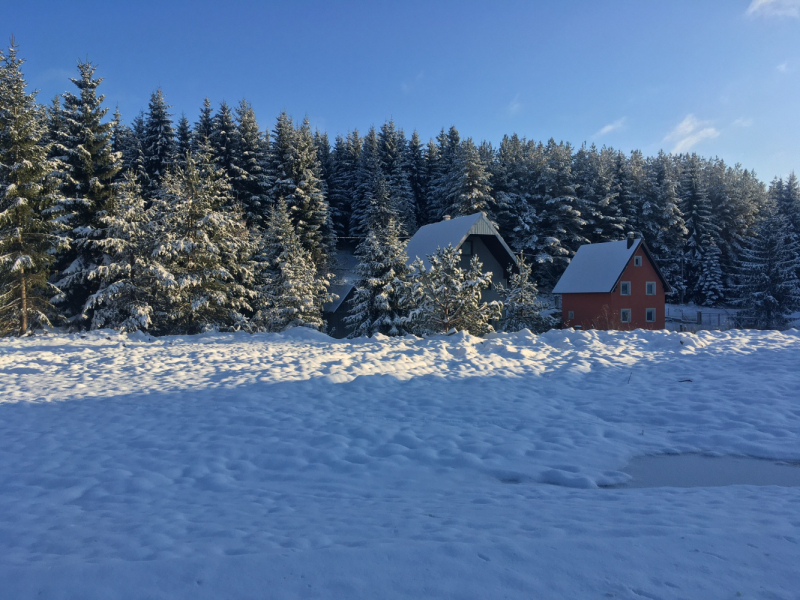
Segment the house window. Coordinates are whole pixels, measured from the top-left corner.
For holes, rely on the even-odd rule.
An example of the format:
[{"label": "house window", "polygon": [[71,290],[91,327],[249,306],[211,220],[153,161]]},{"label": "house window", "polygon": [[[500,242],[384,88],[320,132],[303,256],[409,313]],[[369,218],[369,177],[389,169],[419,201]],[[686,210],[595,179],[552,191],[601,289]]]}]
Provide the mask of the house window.
[{"label": "house window", "polygon": [[631,286],[630,282],[621,282],[620,287],[620,292],[622,296],[627,296],[631,295]]},{"label": "house window", "polygon": [[646,310],[646,322],[655,322],[656,318],[656,309],[654,308],[649,308],[647,309]]},{"label": "house window", "polygon": [[635,256],[634,259],[634,266],[638,267],[642,266],[642,257],[640,256]]},{"label": "house window", "polygon": [[656,295],[656,282],[646,282],[646,295]]},{"label": "house window", "polygon": [[472,241],[466,241],[462,244],[461,248],[462,254],[464,256],[472,256],[473,252],[473,246]]},{"label": "house window", "polygon": [[574,311],[568,311],[568,319],[570,320],[574,319]]},{"label": "house window", "polygon": [[621,312],[621,322],[624,323],[630,323],[631,321],[631,309],[622,309]]}]

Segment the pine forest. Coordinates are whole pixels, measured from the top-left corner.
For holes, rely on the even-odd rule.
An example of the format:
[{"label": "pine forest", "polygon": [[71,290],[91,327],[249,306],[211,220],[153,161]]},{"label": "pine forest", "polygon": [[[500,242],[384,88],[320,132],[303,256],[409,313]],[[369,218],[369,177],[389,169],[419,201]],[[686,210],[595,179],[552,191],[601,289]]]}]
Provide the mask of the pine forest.
[{"label": "pine forest", "polygon": [[[497,146],[462,136],[454,125],[427,141],[390,120],[367,131],[354,130],[334,138],[285,112],[264,129],[247,101],[216,106],[200,98],[197,117],[174,114],[161,88],[153,92],[146,110],[137,115],[111,114],[100,89],[103,80],[93,63],[80,61],[67,91],[44,105],[27,86],[16,44],[0,53],[0,335],[24,335],[44,326],[61,326],[73,331],[100,327],[167,335],[215,330],[280,331],[295,325],[324,330],[323,306],[332,300],[336,254],[345,251],[357,256],[359,283],[347,318],[354,335],[399,335],[463,329],[479,334],[496,329],[546,329],[550,325],[537,294],[550,291],[580,245],[624,239],[630,231],[643,237],[674,290],[670,303],[739,307],[742,327],[787,328],[789,314],[800,309],[800,184],[794,174],[765,183],[744,166],[694,154],[643,153],[507,134]],[[404,242],[426,223],[483,211],[521,260],[501,303],[480,304],[480,290],[488,284],[478,262],[462,268],[452,247],[432,258],[430,270],[406,261]]]}]

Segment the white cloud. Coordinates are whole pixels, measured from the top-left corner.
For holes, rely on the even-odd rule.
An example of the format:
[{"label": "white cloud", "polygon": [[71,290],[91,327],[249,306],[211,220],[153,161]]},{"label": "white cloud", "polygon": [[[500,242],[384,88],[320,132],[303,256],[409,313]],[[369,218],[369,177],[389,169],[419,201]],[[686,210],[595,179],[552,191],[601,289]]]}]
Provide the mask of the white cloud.
[{"label": "white cloud", "polygon": [[675,143],[671,153],[681,153],[686,152],[699,143],[704,140],[713,139],[719,136],[719,131],[712,126],[709,121],[700,121],[692,114],[689,115],[669,133],[665,136],[664,141]]},{"label": "white cloud", "polygon": [[749,127],[753,125],[753,119],[751,118],[737,118],[732,124],[733,126],[740,127]]},{"label": "white cloud", "polygon": [[746,12],[747,15],[752,17],[756,16],[777,17],[789,17],[800,18],[800,0],[752,0]]},{"label": "white cloud", "polygon": [[778,71],[783,73],[788,71],[788,62],[784,62],[776,66],[776,68]]},{"label": "white cloud", "polygon": [[522,103],[520,101],[520,97],[518,93],[512,100],[507,107],[507,111],[509,115],[515,115],[519,113],[523,107]]},{"label": "white cloud", "polygon": [[626,117],[623,117],[615,121],[602,127],[599,131],[595,133],[594,137],[599,137],[607,134],[613,131],[620,129],[624,124]]}]

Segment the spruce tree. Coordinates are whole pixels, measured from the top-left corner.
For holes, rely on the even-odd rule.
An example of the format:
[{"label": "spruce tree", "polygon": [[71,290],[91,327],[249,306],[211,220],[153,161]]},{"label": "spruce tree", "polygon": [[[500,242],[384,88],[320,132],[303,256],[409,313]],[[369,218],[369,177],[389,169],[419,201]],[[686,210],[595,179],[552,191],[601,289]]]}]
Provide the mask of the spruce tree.
[{"label": "spruce tree", "polygon": [[449,180],[449,184],[440,199],[443,203],[444,214],[448,214],[454,217],[467,215],[482,212],[488,215],[492,211],[494,203],[491,187],[489,183],[490,175],[486,168],[472,139],[468,138],[459,145],[452,165]]},{"label": "spruce tree", "polygon": [[258,295],[252,322],[254,328],[263,331],[280,332],[292,327],[306,327],[319,330],[323,330],[322,305],[335,299],[327,291],[329,282],[326,276],[318,274],[311,254],[304,247],[292,223],[286,203],[280,200],[272,205],[262,241],[258,259],[257,286]]},{"label": "spruce tree", "polygon": [[92,328],[111,328],[129,332],[139,330],[147,331],[153,328],[154,309],[165,290],[178,287],[178,281],[152,255],[156,232],[156,224],[151,222],[140,187],[134,173],[129,170],[118,191],[98,219],[104,234],[95,244],[104,255],[104,260],[89,274],[88,279],[98,281],[97,291],[89,297],[84,310],[92,313]]},{"label": "spruce tree", "polygon": [[233,112],[228,104],[223,100],[217,113],[213,116],[212,129],[209,141],[213,157],[218,167],[222,169],[232,185],[232,196],[235,201],[241,201],[237,194],[238,186],[234,183],[247,175],[241,169],[242,158],[240,153],[241,147],[240,138],[238,129],[234,121]]},{"label": "spruce tree", "polygon": [[494,192],[496,196],[496,214],[501,234],[515,250],[522,253],[535,248],[538,240],[539,217],[533,203],[534,199],[533,195],[534,185],[538,175],[538,161],[540,157],[536,144],[530,144],[515,134],[510,137],[505,135],[499,147],[493,171]]},{"label": "spruce tree", "polygon": [[712,220],[711,208],[703,175],[701,159],[694,154],[685,158],[684,171],[680,186],[681,207],[687,231],[684,253],[684,279],[687,290],[688,299],[699,304],[703,302],[703,298],[699,284],[700,275],[705,257],[709,250],[712,241],[716,236],[716,229]]},{"label": "spruce tree", "polygon": [[429,180],[427,173],[425,151],[416,129],[412,134],[406,147],[404,163],[412,193],[414,205],[416,209],[416,225],[421,225],[428,222],[427,217],[428,209],[427,205]]},{"label": "spruce tree", "polygon": [[462,268],[461,251],[449,246],[427,257],[431,267],[427,270],[422,260],[418,258],[411,266],[411,272],[402,296],[402,302],[410,310],[405,321],[410,330],[420,334],[444,334],[454,331],[466,331],[474,335],[480,335],[493,331],[492,322],[502,317],[502,303],[494,301],[488,303],[481,300],[481,292],[491,284],[491,272],[483,272],[481,263],[476,254],[471,260],[468,268]]},{"label": "spruce tree", "polygon": [[497,283],[497,291],[503,301],[504,313],[501,323],[502,331],[514,332],[527,329],[535,333],[542,333],[552,328],[554,324],[552,318],[542,313],[548,306],[538,298],[538,289],[531,277],[532,273],[531,266],[525,261],[523,256],[519,255],[517,260],[518,272],[509,274],[509,285],[507,289],[501,283]]},{"label": "spruce tree", "polygon": [[182,113],[181,117],[178,122],[176,130],[176,163],[180,168],[185,168],[186,164],[186,156],[192,152],[192,132],[190,123],[186,115]]},{"label": "spruce tree", "polygon": [[588,241],[583,234],[587,222],[583,217],[583,208],[577,196],[571,172],[572,152],[569,144],[557,144],[551,138],[544,150],[544,164],[535,187],[534,203],[541,219],[539,228],[540,232],[534,253],[539,281],[548,287],[553,286],[580,245]]},{"label": "spruce tree", "polygon": [[246,100],[242,100],[235,110],[239,144],[239,157],[238,172],[232,183],[235,195],[242,204],[249,223],[261,225],[266,220],[268,203],[268,191],[266,178],[267,142],[259,128],[253,108]]},{"label": "spruce tree", "polygon": [[416,210],[414,196],[408,175],[408,166],[406,162],[406,140],[402,130],[397,130],[393,120],[389,120],[382,126],[378,136],[378,152],[381,170],[385,179],[392,205],[398,219],[398,224],[405,235],[413,235],[417,229]]},{"label": "spruce tree", "polygon": [[359,263],[356,273],[358,278],[346,323],[352,328],[349,337],[372,336],[378,333],[394,336],[406,333],[404,322],[405,313],[402,300],[403,292],[403,282],[408,271],[406,264],[407,258],[404,250],[405,244],[401,239],[401,230],[393,217],[385,224],[375,224],[370,230],[366,238],[359,244],[356,253]]},{"label": "spruce tree", "polygon": [[159,87],[152,95],[148,107],[148,111],[144,121],[144,128],[142,144],[145,171],[148,178],[146,195],[151,198],[156,195],[160,186],[168,171],[175,163],[176,153],[175,131],[168,111],[170,107],[166,102],[162,91]]},{"label": "spruce tree", "polygon": [[742,309],[737,316],[741,326],[759,329],[785,329],[791,325],[791,314],[800,309],[800,281],[796,275],[800,266],[800,245],[789,224],[773,201],[764,208],[754,233],[748,239],[740,262],[741,283],[738,287],[738,304]]},{"label": "spruce tree", "polygon": [[319,273],[327,273],[330,256],[335,246],[335,237],[320,175],[320,166],[309,122],[306,118],[300,128],[295,128],[290,117],[284,111],[278,118],[274,134],[274,142],[271,147],[268,179],[274,204],[281,200],[285,202],[295,229],[304,247],[310,254]]},{"label": "spruce tree", "polygon": [[254,295],[249,284],[252,274],[251,256],[256,248],[245,226],[243,216],[231,206],[230,185],[224,174],[208,155],[197,158],[187,155],[186,168],[171,169],[164,179],[162,192],[154,201],[150,210],[156,233],[152,255],[166,272],[161,280],[164,284],[160,292],[158,306],[153,309],[154,326],[159,333],[191,333],[219,329],[238,329],[244,325],[245,315],[252,310],[250,302]]},{"label": "spruce tree", "polygon": [[105,97],[96,93],[103,78],[93,79],[96,67],[88,62],[78,62],[79,78],[71,79],[80,94],[64,93],[61,114],[63,124],[59,146],[64,157],[61,209],[62,221],[69,226],[70,248],[58,258],[60,274],[56,284],[62,291],[61,301],[69,317],[77,324],[87,325],[83,311],[87,298],[97,290],[96,282],[89,281],[88,276],[102,260],[102,255],[97,251],[95,243],[103,235],[97,218],[105,209],[114,192],[113,183],[122,167],[122,154],[113,150],[114,121],[103,122],[109,109],[101,107]]},{"label": "spruce tree", "polygon": [[210,100],[206,97],[204,99],[199,118],[193,127],[192,138],[192,147],[193,153],[198,155],[213,154],[211,143],[211,138],[214,128],[214,124],[213,111]]},{"label": "spruce tree", "polygon": [[0,335],[16,334],[23,335],[34,329],[50,323],[55,314],[49,299],[59,291],[48,282],[55,252],[61,242],[54,232],[57,227],[54,208],[59,198],[55,182],[48,175],[58,169],[56,161],[48,156],[50,145],[47,141],[47,123],[45,114],[35,101],[35,93],[27,93],[25,80],[21,68],[23,61],[17,55],[18,50],[13,38],[7,56],[0,52]]},{"label": "spruce tree", "polygon": [[614,190],[614,169],[616,165],[616,153],[606,148],[599,152],[593,144],[589,149],[584,145],[575,154],[573,158],[572,172],[576,190],[576,194],[585,210],[585,236],[593,243],[600,243],[621,239],[625,232],[625,222],[618,204],[619,192]]},{"label": "spruce tree", "polygon": [[385,179],[381,168],[379,142],[375,129],[372,126],[362,141],[362,145],[357,167],[355,195],[351,203],[351,210],[349,228],[350,236],[360,240],[365,238],[369,230],[369,216],[371,200],[378,181],[385,188]]},{"label": "spruce tree", "polygon": [[328,198],[331,217],[337,239],[342,240],[349,237],[349,227],[351,215],[351,202],[356,193],[356,187],[358,164],[361,151],[361,141],[357,130],[348,134],[346,139],[337,135],[331,157],[331,171],[328,187]]}]

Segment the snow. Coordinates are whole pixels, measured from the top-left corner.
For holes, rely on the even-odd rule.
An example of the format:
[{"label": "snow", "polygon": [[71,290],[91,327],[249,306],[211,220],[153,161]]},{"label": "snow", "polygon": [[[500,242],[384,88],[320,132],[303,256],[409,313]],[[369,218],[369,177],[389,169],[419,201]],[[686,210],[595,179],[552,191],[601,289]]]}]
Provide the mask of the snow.
[{"label": "snow", "polygon": [[368,598],[798,598],[800,553],[799,488],[772,486],[604,489],[629,479],[621,470],[636,456],[671,453],[749,456],[785,461],[800,460],[800,332],[632,332],[570,331],[444,337],[337,340],[301,327],[282,334],[208,334],[157,338],[109,331],[0,340],[0,597],[53,599]]},{"label": "snow", "polygon": [[629,249],[627,240],[622,241],[591,244],[586,244],[580,247],[553,290],[553,294],[574,293],[606,293],[611,291],[631,258],[641,243],[641,239],[636,239]]}]

